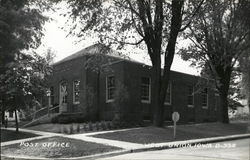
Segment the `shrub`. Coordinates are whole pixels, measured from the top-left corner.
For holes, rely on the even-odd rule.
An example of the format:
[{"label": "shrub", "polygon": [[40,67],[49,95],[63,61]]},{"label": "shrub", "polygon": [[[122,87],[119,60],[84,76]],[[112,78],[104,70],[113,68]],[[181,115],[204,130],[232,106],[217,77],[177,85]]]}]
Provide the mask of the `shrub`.
[{"label": "shrub", "polygon": [[95,124],[97,132],[99,129],[100,131],[99,124],[97,121]]},{"label": "shrub", "polygon": [[86,117],[81,113],[63,113],[57,116],[52,118],[51,122],[54,123],[68,124],[69,123],[81,123],[86,121]]},{"label": "shrub", "polygon": [[78,123],[77,125],[76,132],[79,133],[80,133],[80,124]]},{"label": "shrub", "polygon": [[69,134],[73,134],[74,131],[73,124],[71,124],[69,130]]},{"label": "shrub", "polygon": [[88,125],[89,127],[89,131],[92,131],[93,129],[92,121],[91,123],[90,121]]},{"label": "shrub", "polygon": [[107,130],[107,127],[105,122],[103,121],[101,121],[101,126],[103,130]]}]

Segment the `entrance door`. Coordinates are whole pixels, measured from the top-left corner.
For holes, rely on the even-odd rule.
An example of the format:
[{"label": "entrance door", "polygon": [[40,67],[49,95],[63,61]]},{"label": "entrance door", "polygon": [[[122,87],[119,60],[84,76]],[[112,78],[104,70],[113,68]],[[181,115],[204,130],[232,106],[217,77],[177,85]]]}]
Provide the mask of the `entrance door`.
[{"label": "entrance door", "polygon": [[67,90],[67,83],[66,82],[62,82],[60,85],[60,113],[63,112],[67,112],[67,93],[68,95]]}]

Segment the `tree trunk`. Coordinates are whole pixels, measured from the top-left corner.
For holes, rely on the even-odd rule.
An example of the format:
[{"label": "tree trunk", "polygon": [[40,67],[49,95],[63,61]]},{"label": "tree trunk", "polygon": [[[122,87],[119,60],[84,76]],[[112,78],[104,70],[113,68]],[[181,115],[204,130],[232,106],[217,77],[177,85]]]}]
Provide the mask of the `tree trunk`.
[{"label": "tree trunk", "polygon": [[2,114],[1,120],[3,125],[5,124],[5,109],[4,111],[3,109]]},{"label": "tree trunk", "polygon": [[16,132],[20,131],[19,130],[18,121],[17,113],[17,110],[15,110],[15,118],[16,128]]},{"label": "tree trunk", "polygon": [[228,110],[228,93],[230,84],[231,72],[232,71],[231,68],[227,68],[225,72],[224,70],[224,74],[221,74],[219,80],[220,80],[220,84],[217,84],[218,88],[217,88],[219,92],[220,96],[220,121],[223,123],[229,123]]},{"label": "tree trunk", "polygon": [[220,112],[220,121],[223,123],[229,123],[228,110],[228,100],[227,95],[226,93],[222,93],[221,95],[220,93],[220,101],[221,105]]},{"label": "tree trunk", "polygon": [[153,69],[153,73],[152,84],[153,88],[152,89],[152,106],[154,109],[153,125],[158,127],[162,127],[164,123],[164,118],[163,120],[164,114],[164,108],[162,104],[161,103],[161,99],[160,95],[161,91],[161,68],[156,66]]},{"label": "tree trunk", "polygon": [[96,112],[97,121],[100,121],[101,117],[99,116],[101,115],[100,112],[101,112],[100,107],[100,71],[98,68],[97,77],[97,114]]}]

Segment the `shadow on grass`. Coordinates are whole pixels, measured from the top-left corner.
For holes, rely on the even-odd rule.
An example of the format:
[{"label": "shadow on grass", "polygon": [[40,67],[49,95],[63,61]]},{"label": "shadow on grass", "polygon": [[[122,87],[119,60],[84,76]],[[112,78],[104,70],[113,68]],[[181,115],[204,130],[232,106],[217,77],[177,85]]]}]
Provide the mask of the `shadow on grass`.
[{"label": "shadow on grass", "polygon": [[35,134],[24,132],[18,131],[20,132],[13,131],[2,129],[1,130],[1,142],[5,142],[8,141],[21,139],[34,137],[38,136],[40,136]]},{"label": "shadow on grass", "polygon": [[89,142],[62,137],[55,136],[55,137],[46,138],[35,140],[29,141],[22,143],[14,144],[2,147],[2,154],[6,155],[19,156],[26,156],[48,158],[61,158],[78,157],[90,155],[107,152],[118,150],[122,149],[121,148],[105,145]]}]

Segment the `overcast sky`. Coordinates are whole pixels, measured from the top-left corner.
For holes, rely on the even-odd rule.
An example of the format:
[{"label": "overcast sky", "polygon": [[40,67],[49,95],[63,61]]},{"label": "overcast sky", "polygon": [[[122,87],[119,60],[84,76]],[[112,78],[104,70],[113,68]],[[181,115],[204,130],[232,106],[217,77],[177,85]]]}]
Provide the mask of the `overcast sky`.
[{"label": "overcast sky", "polygon": [[[55,61],[56,62],[78,51],[95,43],[97,41],[94,39],[88,39],[84,41],[76,43],[78,39],[74,37],[70,36],[67,37],[67,31],[61,29],[66,23],[67,19],[62,16],[60,16],[60,13],[65,12],[65,9],[58,9],[57,12],[53,13],[48,13],[49,16],[55,20],[49,21],[51,22],[46,22],[45,27],[44,37],[42,40],[42,45],[37,49],[38,53],[43,53],[49,48],[51,48],[55,53],[56,54]],[[182,60],[179,56],[176,55],[174,59],[173,64],[171,68],[171,70],[177,71],[190,74],[197,75],[199,74],[197,70],[198,69],[193,68],[189,66],[190,62],[186,62]],[[130,57],[138,61],[144,62],[148,64],[150,63],[147,54],[137,54],[141,52],[139,51],[134,50],[135,54],[130,54]]]}]

